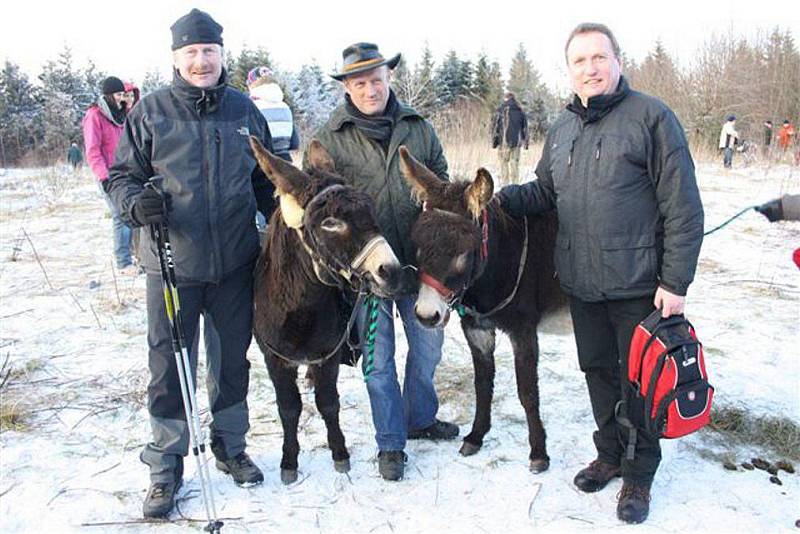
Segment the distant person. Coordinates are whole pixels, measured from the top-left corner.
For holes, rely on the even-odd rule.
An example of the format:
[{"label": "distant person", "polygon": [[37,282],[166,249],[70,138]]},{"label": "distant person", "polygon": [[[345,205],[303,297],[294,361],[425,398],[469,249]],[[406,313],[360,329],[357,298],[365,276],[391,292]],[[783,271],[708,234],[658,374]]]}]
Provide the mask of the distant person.
[{"label": "distant person", "polygon": [[763,155],[768,158],[773,136],[773,124],[771,120],[767,120],[764,122],[763,139]]},{"label": "distant person", "polygon": [[140,91],[138,87],[132,82],[125,81],[124,86],[125,92],[123,100],[123,108],[126,116],[138,102],[140,98]]},{"label": "distant person", "polygon": [[76,142],[72,142],[68,150],[67,157],[68,164],[69,163],[74,171],[77,171],[83,160],[83,156],[81,151]]},{"label": "distant person", "polygon": [[[122,104],[126,117],[130,113],[132,109],[138,102],[140,98],[140,92],[138,88],[133,82],[125,81],[124,86],[125,91]],[[144,273],[144,269],[141,265],[141,256],[139,252],[140,244],[141,228],[131,227],[131,249],[133,256],[133,261],[136,267],[138,273]]]},{"label": "distant person", "polygon": [[[247,77],[247,86],[249,95],[268,123],[272,139],[274,154],[290,162],[292,161],[290,150],[298,150],[300,143],[299,135],[294,123],[291,110],[284,100],[284,93],[276,81],[272,70],[265,66],[261,66],[250,70]],[[262,237],[268,222],[261,213],[256,212],[256,223]]]},{"label": "distant person", "polygon": [[273,72],[267,67],[262,66],[250,70],[247,77],[247,86],[250,97],[267,121],[269,126],[274,150],[274,154],[288,161],[292,161],[290,151],[299,149],[300,139],[294,123],[291,110],[284,100],[284,95],[282,90],[276,82]]},{"label": "distant person", "polygon": [[111,213],[113,229],[114,253],[117,269],[126,274],[134,274],[138,270],[133,266],[131,250],[132,236],[130,227],[122,220],[119,212],[106,193],[109,170],[113,162],[116,149],[123,131],[125,115],[122,104],[125,94],[124,84],[119,78],[111,76],[103,80],[101,87],[102,94],[88,110],[82,121],[86,159],[103,192],[103,196]]},{"label": "distant person", "polygon": [[500,149],[501,169],[501,178],[508,183],[519,183],[519,168],[520,150],[522,146],[527,150],[529,145],[528,128],[526,115],[517,101],[513,92],[507,92],[504,96],[504,101],[498,109],[496,113],[494,124],[493,142],[492,147]]},{"label": "distant person", "polygon": [[779,146],[781,149],[781,160],[782,162],[787,152],[788,152],[796,134],[795,128],[787,118],[783,123],[783,124],[778,133]]},{"label": "distant person", "polygon": [[729,115],[720,132],[719,147],[723,152],[723,160],[724,168],[728,169],[732,168],[733,153],[739,137],[738,133],[735,128],[736,117],[733,115]]}]

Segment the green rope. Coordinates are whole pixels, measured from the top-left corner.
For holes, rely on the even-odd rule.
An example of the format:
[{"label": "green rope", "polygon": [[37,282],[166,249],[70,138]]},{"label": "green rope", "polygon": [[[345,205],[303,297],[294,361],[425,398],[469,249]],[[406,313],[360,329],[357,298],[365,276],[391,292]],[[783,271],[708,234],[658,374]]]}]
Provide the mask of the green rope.
[{"label": "green rope", "polygon": [[709,235],[726,226],[734,220],[750,210],[755,208],[758,206],[751,206],[742,210],[732,217],[723,223],[713,229],[708,231],[703,234],[705,236]]},{"label": "green rope", "polygon": [[376,296],[370,294],[365,300],[364,305],[367,310],[367,321],[365,339],[365,357],[363,369],[364,378],[364,382],[368,382],[370,378],[370,374],[374,367],[374,361],[375,341],[378,323],[378,306],[379,302]]},{"label": "green rope", "polygon": [[466,316],[466,310],[463,304],[459,303],[458,303],[456,304],[455,304],[454,308],[458,315],[462,318]]}]

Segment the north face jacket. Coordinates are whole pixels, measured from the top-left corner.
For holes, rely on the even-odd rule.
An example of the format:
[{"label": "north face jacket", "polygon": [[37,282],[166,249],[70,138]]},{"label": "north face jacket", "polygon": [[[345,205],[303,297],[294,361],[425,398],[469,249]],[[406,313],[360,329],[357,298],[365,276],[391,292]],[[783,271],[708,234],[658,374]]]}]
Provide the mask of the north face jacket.
[{"label": "north face jacket", "polygon": [[[226,85],[224,70],[219,86],[205,90],[190,85],[176,72],[171,86],[146,95],[129,113],[110,173],[107,191],[127,224],[141,226],[132,216],[132,201],[152,176],[163,176],[160,188],[172,198],[168,222],[177,279],[181,281],[217,282],[236,269],[254,260],[260,249],[255,222],[256,207],[268,217],[274,204],[271,194],[274,188],[258,165],[249,143],[249,135],[257,136],[266,148],[271,149],[270,133],[265,119],[246,95]],[[142,263],[149,272],[159,272],[156,250],[148,232],[142,232]]]}]

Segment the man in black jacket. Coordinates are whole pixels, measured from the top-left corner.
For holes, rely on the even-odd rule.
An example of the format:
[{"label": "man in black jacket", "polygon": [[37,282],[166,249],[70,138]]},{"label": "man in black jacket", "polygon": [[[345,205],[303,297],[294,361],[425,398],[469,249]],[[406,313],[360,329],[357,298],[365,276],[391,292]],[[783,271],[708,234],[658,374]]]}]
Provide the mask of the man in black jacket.
[{"label": "man in black jacket", "polygon": [[521,185],[506,186],[499,194],[504,208],[516,217],[556,209],[560,220],[554,259],[561,285],[569,296],[580,366],[585,375],[597,428],[594,437],[598,458],[575,476],[574,483],[582,492],[600,491],[613,477],[624,477],[616,515],[630,524],[644,521],[649,513],[650,487],[661,457],[658,438],[639,430],[632,459],[624,452],[631,436],[615,419],[615,407],[622,395],[621,377],[626,377],[627,354],[635,325],[657,307],[664,317],[683,312],[686,292],[693,279],[703,235],[703,210],[695,179],[694,166],[682,128],[672,111],[662,102],[630,89],[626,80],[620,75],[619,48],[611,31],[604,24],[580,24],[569,36],[565,51],[575,97],[549,131],[536,172],[538,180]]},{"label": "man in black jacket", "polygon": [[[197,338],[199,318],[202,313],[207,357],[209,400],[212,417],[211,446],[219,469],[231,475],[237,484],[260,483],[264,476],[245,451],[245,435],[249,427],[247,402],[249,364],[245,356],[251,340],[253,267],[260,246],[255,221],[256,208],[268,217],[273,207],[272,190],[249,147],[249,135],[255,135],[271,150],[270,134],[265,119],[247,96],[227,86],[223,66],[222,27],[204,12],[195,9],[172,25],[174,70],[172,86],[147,95],[129,114],[106,189],[125,220],[135,227],[164,222],[169,228],[186,339],[194,342],[189,354],[194,372],[197,364]],[[183,471],[183,460],[188,448],[188,432],[162,290],[155,245],[147,232],[143,233],[141,260],[147,272],[147,298],[150,383],[147,392],[153,439],[141,452],[141,460],[150,467],[151,485],[144,503],[145,517],[165,517],[172,509]],[[157,188],[145,188],[146,182],[158,174]]]},{"label": "man in black jacket", "polygon": [[522,146],[527,150],[529,144],[527,119],[513,92],[507,92],[504,97],[504,102],[498,109],[495,117],[493,139],[493,148],[500,148],[501,170],[501,178],[508,183],[519,183],[519,168],[520,150]]}]

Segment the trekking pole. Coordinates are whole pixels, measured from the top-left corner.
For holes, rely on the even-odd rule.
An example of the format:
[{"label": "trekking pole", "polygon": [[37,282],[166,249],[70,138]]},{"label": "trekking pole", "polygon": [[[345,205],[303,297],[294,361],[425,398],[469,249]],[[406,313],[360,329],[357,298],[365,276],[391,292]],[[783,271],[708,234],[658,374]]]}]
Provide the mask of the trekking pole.
[{"label": "trekking pole", "polygon": [[[180,305],[171,247],[167,225],[162,222],[150,226],[151,238],[157,245],[166,312],[170,325],[174,352],[192,452],[196,460],[205,510],[209,522],[204,530],[210,533],[219,533],[223,523],[217,519],[217,515],[205,452],[205,445],[201,430],[190,363],[180,311]],[[152,180],[145,186],[155,188],[155,184]]]}]

